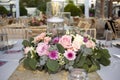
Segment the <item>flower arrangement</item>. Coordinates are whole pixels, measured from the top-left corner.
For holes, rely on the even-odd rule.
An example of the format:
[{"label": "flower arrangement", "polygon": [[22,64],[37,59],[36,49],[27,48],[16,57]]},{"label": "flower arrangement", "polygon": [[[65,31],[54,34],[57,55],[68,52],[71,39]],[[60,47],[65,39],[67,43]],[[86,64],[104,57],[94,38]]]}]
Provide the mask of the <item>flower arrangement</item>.
[{"label": "flower arrangement", "polygon": [[25,55],[22,61],[23,61],[23,65],[26,69],[37,70],[44,70],[51,73],[55,73],[61,70],[70,70],[73,68],[82,68],[86,70],[88,72],[92,72],[97,70],[100,69],[101,64],[105,66],[108,66],[110,63],[110,59],[109,61],[110,56],[108,50],[103,48],[96,44],[96,41],[88,35],[84,35],[74,34],[76,35],[71,34],[67,34],[63,35],[60,37],[54,37],[44,32],[37,36],[33,38],[30,38],[30,40],[25,40],[21,43],[24,45],[24,51]]},{"label": "flower arrangement", "polygon": [[31,20],[27,23],[31,26],[37,26],[46,25],[47,23],[46,24],[47,20],[46,22],[47,19],[45,15],[43,15],[42,18],[37,19],[36,17],[33,17],[32,20]]}]

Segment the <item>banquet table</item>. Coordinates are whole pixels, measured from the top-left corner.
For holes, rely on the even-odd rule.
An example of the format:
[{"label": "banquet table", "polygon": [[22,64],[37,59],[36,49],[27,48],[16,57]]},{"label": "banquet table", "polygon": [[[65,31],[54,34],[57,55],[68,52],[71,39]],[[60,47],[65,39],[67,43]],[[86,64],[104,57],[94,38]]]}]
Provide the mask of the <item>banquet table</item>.
[{"label": "banquet table", "polygon": [[22,43],[22,39],[18,39],[20,40],[14,40],[12,41],[17,41],[16,45],[15,43],[13,47],[14,48],[12,48],[7,51],[17,51],[14,53],[5,53],[5,51],[0,51],[0,62],[4,61],[5,63],[1,66],[0,67],[0,80],[8,80],[8,79],[18,66],[19,65],[19,61],[23,56],[22,47],[23,47],[21,43]]},{"label": "banquet table", "polygon": [[[3,52],[5,51],[0,51],[0,61],[5,61],[6,63],[4,65],[0,66],[0,80],[15,80],[16,75],[15,73],[17,70],[17,73],[22,73],[19,71],[22,71],[24,74],[24,69],[21,70],[19,62],[19,61],[23,56],[23,52],[21,49],[23,48],[22,43],[21,45],[22,41],[23,40],[17,40],[17,44],[14,45],[13,48],[9,49],[10,50],[21,50],[20,52],[6,54],[6,53]],[[96,76],[98,77],[99,77],[99,79],[95,78],[93,79],[95,80],[119,80],[120,78],[120,58],[118,57],[113,56],[114,54],[119,55],[120,55],[120,48],[118,48],[114,46],[107,48],[108,49],[111,56],[110,61],[111,59],[111,63],[110,65],[106,67],[107,66],[101,66],[101,69],[94,73],[92,73],[96,75],[92,75],[93,76],[97,75]],[[24,79],[23,78],[24,77],[28,77],[29,79],[29,77],[25,75],[24,76],[20,76],[21,78],[21,79],[16,78],[16,80],[17,80],[28,80],[24,78]],[[30,77],[30,80],[35,80],[39,80],[37,79],[35,77],[37,76],[34,76],[34,77],[34,79],[31,79]],[[41,78],[40,78],[39,79],[40,80],[44,80]],[[35,72],[35,74],[38,73],[40,72]],[[43,77],[45,77],[49,74],[44,74],[47,75]],[[120,39],[118,39],[117,41],[120,41]],[[114,41],[113,39],[113,42],[116,41],[115,39]],[[100,41],[103,42],[104,44],[104,41]],[[28,73],[30,72],[29,70]],[[63,79],[66,80],[68,79]],[[56,75],[55,77],[57,77]]]}]

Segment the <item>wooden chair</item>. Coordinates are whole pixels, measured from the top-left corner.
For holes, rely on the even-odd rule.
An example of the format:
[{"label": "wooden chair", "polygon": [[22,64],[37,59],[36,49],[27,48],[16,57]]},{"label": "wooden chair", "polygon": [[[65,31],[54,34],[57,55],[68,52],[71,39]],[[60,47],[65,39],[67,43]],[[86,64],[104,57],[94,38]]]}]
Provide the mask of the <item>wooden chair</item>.
[{"label": "wooden chair", "polygon": [[78,25],[77,26],[81,28],[88,29],[90,28],[91,24],[86,21],[79,21]]},{"label": "wooden chair", "polygon": [[114,28],[116,31],[117,37],[120,37],[120,20],[119,22],[115,22],[115,27]]},{"label": "wooden chair", "polygon": [[28,39],[28,30],[24,28],[23,30],[23,28],[19,29],[13,28],[5,27],[1,29],[1,30],[2,33],[6,33],[8,35],[8,39]]},{"label": "wooden chair", "polygon": [[[108,29],[112,31],[113,33],[113,38],[116,39],[117,37],[117,33],[114,25],[113,24],[112,22],[112,24],[111,26],[110,22],[106,21],[108,22],[106,22],[108,26]],[[113,25],[113,29],[112,26],[112,25]]]},{"label": "wooden chair", "polygon": [[82,32],[84,32],[89,35],[93,38],[96,39],[96,29],[94,28],[90,28],[86,30],[82,28],[79,30]]},{"label": "wooden chair", "polygon": [[36,26],[37,27],[33,26],[35,27],[29,27],[28,29],[31,31],[30,36],[30,37],[34,37],[43,32],[46,32],[47,28],[46,30],[46,27]]},{"label": "wooden chair", "polygon": [[84,32],[88,34],[92,37],[96,39],[96,29],[94,28],[90,28],[91,24],[86,21],[79,21],[78,26],[82,32]]}]

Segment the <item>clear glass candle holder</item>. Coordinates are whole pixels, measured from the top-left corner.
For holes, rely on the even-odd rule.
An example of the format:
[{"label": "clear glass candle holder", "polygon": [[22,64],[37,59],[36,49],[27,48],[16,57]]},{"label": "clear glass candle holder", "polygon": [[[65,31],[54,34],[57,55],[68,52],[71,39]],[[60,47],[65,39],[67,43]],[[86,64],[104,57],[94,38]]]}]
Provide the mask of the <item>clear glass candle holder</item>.
[{"label": "clear glass candle holder", "polygon": [[88,79],[87,76],[87,72],[83,69],[73,68],[75,69],[73,69],[69,72],[68,79],[69,80],[87,80]]},{"label": "clear glass candle holder", "polygon": [[50,1],[52,2],[47,2],[47,6],[46,11],[47,18],[50,18],[54,16],[60,16],[58,15],[59,13],[64,11],[64,3],[63,2],[55,1]]},{"label": "clear glass candle holder", "polygon": [[105,47],[112,47],[112,43],[113,33],[111,30],[107,30],[106,32],[105,43]]},{"label": "clear glass candle holder", "polygon": [[6,50],[7,48],[8,42],[8,38],[6,33],[2,33],[4,34],[0,34],[0,51]]}]

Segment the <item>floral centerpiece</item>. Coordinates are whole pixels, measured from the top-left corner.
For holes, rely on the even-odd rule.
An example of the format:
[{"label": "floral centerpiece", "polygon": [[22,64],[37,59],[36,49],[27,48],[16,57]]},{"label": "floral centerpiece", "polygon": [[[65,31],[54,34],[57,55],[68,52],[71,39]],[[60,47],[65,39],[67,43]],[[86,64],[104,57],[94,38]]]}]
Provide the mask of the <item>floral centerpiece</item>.
[{"label": "floral centerpiece", "polygon": [[33,17],[28,23],[30,26],[37,26],[46,25],[47,23],[46,19],[47,21],[47,19],[45,15],[44,15],[40,18]]},{"label": "floral centerpiece", "polygon": [[108,50],[97,45],[95,40],[88,35],[84,35],[74,34],[76,35],[71,34],[67,34],[63,35],[60,37],[54,37],[46,33],[41,33],[41,34],[33,38],[30,38],[30,40],[25,40],[21,43],[24,45],[24,51],[25,55],[23,59],[22,58],[23,64],[23,65],[26,69],[37,70],[44,70],[51,73],[55,73],[62,70],[70,70],[73,68],[82,68],[86,70],[88,72],[92,72],[97,70],[101,68],[100,67],[101,65],[108,66],[110,63],[110,59],[109,61],[110,56]]}]

